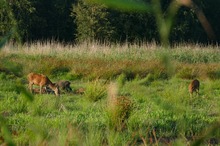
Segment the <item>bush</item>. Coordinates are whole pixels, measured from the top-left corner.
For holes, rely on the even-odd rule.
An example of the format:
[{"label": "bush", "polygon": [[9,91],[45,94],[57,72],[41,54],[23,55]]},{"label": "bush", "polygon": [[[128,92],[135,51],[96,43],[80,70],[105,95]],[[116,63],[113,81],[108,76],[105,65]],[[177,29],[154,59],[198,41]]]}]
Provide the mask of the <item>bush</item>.
[{"label": "bush", "polygon": [[90,82],[87,84],[85,93],[85,97],[91,101],[95,102],[105,97],[106,95],[106,89],[105,84],[98,80],[97,80]]}]

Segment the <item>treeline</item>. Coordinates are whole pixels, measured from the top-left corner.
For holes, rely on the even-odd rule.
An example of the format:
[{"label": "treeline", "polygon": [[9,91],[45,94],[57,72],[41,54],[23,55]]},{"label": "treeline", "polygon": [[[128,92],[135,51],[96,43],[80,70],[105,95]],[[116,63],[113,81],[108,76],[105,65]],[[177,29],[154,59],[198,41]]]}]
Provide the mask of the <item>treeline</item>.
[{"label": "treeline", "polygon": [[[11,39],[17,41],[19,41],[23,43],[41,40],[56,40],[64,42],[78,42],[88,40],[95,40],[101,42],[116,42],[120,43],[122,42],[155,41],[159,41],[158,29],[156,24],[155,15],[150,11],[141,11],[136,10],[130,11],[123,11],[120,9],[109,8],[106,4],[98,3],[89,2],[92,0],[11,0],[2,0],[0,3],[0,38],[12,32]],[[212,38],[209,38],[204,28],[201,24],[201,21],[196,14],[196,9],[182,6],[176,15],[169,38],[170,42],[186,42],[213,43],[220,42],[220,29],[219,24],[220,8],[219,10],[220,0],[194,0],[194,3],[198,6],[197,9],[201,10],[205,15],[214,33]],[[168,8],[171,0],[161,0],[161,6],[164,18],[166,17]],[[147,4],[151,5],[151,1],[145,0]]]}]

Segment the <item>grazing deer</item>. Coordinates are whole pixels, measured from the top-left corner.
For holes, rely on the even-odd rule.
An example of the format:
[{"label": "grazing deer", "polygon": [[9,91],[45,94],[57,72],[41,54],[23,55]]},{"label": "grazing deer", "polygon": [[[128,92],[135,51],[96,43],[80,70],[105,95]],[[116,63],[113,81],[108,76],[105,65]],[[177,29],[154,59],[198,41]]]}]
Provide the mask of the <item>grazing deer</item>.
[{"label": "grazing deer", "polygon": [[199,92],[200,82],[196,79],[192,81],[191,82],[189,85],[188,90],[189,88],[189,93],[190,93],[192,97],[194,91],[195,92],[196,92],[197,95],[199,95]]},{"label": "grazing deer", "polygon": [[[42,94],[55,94],[53,90],[46,86],[42,88]],[[39,88],[35,88],[31,90],[34,92],[32,93],[36,94],[40,94],[40,89]]]},{"label": "grazing deer", "polygon": [[[40,89],[38,88],[33,88],[32,91],[32,93],[36,94],[40,94]],[[41,94],[46,94],[46,90],[45,87],[43,87],[41,92],[43,93]]]},{"label": "grazing deer", "polygon": [[44,75],[41,74],[31,73],[27,76],[29,83],[29,88],[32,93],[33,89],[33,85],[37,85],[40,86],[40,94],[42,94],[42,90],[44,89],[41,89],[45,86],[47,86],[53,90],[57,96],[60,94],[59,88],[56,84],[52,83],[48,77]]},{"label": "grazing deer", "polygon": [[64,91],[71,92],[72,90],[72,88],[70,86],[71,83],[68,81],[60,80],[62,81],[60,81],[56,83],[59,87],[59,89],[66,90]]}]

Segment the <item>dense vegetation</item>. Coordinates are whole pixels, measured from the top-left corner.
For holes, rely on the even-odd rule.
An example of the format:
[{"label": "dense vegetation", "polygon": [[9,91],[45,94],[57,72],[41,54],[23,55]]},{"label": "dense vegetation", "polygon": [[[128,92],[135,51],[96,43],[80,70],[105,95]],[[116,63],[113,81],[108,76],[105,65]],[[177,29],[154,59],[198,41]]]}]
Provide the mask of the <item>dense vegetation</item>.
[{"label": "dense vegetation", "polygon": [[[219,143],[219,136],[220,74],[219,67],[220,55],[218,47],[184,46],[185,45],[177,46],[171,51],[166,50],[152,44],[139,47],[135,45],[129,46],[105,46],[94,44],[83,44],[76,46],[70,46],[53,43],[49,43],[43,44],[37,43],[32,45],[22,46],[17,46],[7,45],[0,51],[0,114],[1,129],[0,136],[0,143],[6,143],[18,145],[146,145],[150,144],[155,145],[186,145],[215,144]],[[54,82],[60,80],[69,80],[73,89],[72,93],[61,94],[60,98],[52,94],[32,95],[27,91],[27,83],[26,76],[31,71],[45,74]],[[200,95],[191,97],[190,96],[187,88],[190,81],[196,77],[201,81]],[[74,91],[80,88],[84,88],[85,92],[81,95]]]},{"label": "dense vegetation", "polygon": [[[201,0],[181,0],[177,1],[167,0],[146,0],[142,1],[130,0],[67,0],[63,1],[59,0],[50,1],[46,0],[0,0],[0,7],[0,121],[0,145],[7,145],[202,145],[219,144],[219,124],[220,72],[220,48],[213,44],[219,41],[218,17],[219,13],[218,5],[220,1],[216,0],[207,1]],[[31,72],[46,74],[54,82],[60,80],[69,80],[74,91],[66,93],[64,90],[59,98],[52,94],[33,95],[28,91],[26,75]],[[187,88],[190,81],[196,78],[201,82],[200,95],[190,95]],[[178,42],[193,42],[194,45],[178,45]],[[195,45],[195,42],[212,44],[204,46]],[[161,45],[157,45],[160,40]]]},{"label": "dense vegetation", "polygon": [[[110,7],[112,3],[107,1],[104,4],[100,3],[94,3],[89,0],[64,0],[66,1],[56,0],[52,1],[48,0],[29,0],[9,1],[3,0],[1,1],[0,18],[1,21],[0,26],[0,37],[4,36],[10,31],[14,31],[17,33],[13,33],[13,38],[22,42],[29,42],[39,40],[56,40],[70,42],[89,40],[94,40],[103,42],[127,42],[150,41],[156,41],[160,40],[154,13],[149,9],[154,7],[154,1],[145,0],[143,6],[139,9],[132,6],[133,10],[126,11],[120,8],[116,8]],[[169,38],[171,42],[201,42],[205,43],[210,42],[219,42],[220,34],[218,18],[220,13],[219,6],[220,0],[211,0],[207,1],[203,0],[193,0],[197,7],[193,8],[181,6],[177,12],[175,21]],[[204,13],[214,32],[215,36],[208,38],[205,29],[202,27],[200,17],[204,18],[200,15],[200,11]],[[162,12],[162,16],[166,18],[169,14],[168,8],[171,2],[170,0],[161,0]],[[126,4],[128,5],[130,1],[124,4],[126,10]],[[206,28],[210,31],[208,27]]]}]

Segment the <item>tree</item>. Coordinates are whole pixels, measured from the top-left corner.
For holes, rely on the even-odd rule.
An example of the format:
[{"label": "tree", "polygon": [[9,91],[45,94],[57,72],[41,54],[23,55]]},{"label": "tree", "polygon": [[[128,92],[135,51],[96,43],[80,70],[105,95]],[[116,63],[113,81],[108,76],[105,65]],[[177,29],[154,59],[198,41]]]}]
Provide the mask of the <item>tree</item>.
[{"label": "tree", "polygon": [[156,29],[155,20],[151,14],[146,12],[139,13],[134,11],[130,12],[127,12],[115,10],[111,10],[110,17],[111,15],[110,23],[111,21],[111,25],[115,28],[116,35],[115,36],[115,40],[117,40],[120,42],[128,42],[133,43],[131,42],[146,41],[150,41],[155,40],[157,32]]},{"label": "tree", "polygon": [[52,0],[54,1],[48,0],[32,0],[33,5],[36,10],[36,11],[32,17],[31,25],[30,30],[32,33],[31,40],[50,40],[54,39],[55,40],[67,42],[74,41],[75,37],[74,35],[76,30],[75,27],[76,27],[71,17],[70,18],[71,9],[71,5],[76,1],[74,0],[62,0],[64,1],[58,0]]},{"label": "tree", "polygon": [[7,39],[13,39],[19,41],[20,39],[19,35],[17,31],[17,22],[14,16],[14,14],[11,7],[10,8],[10,3],[9,3],[6,1],[1,1],[0,4],[0,9],[1,7],[0,12],[0,40],[1,40],[6,36],[8,36]]},{"label": "tree", "polygon": [[79,0],[73,7],[71,16],[75,18],[75,22],[77,26],[77,31],[76,38],[77,36],[77,41],[84,41],[88,40],[91,41],[95,40],[103,42],[106,41],[112,41],[113,36],[115,32],[114,31],[114,27],[111,26],[109,19],[109,13],[107,10],[106,6],[101,4],[94,4],[87,0]]}]

